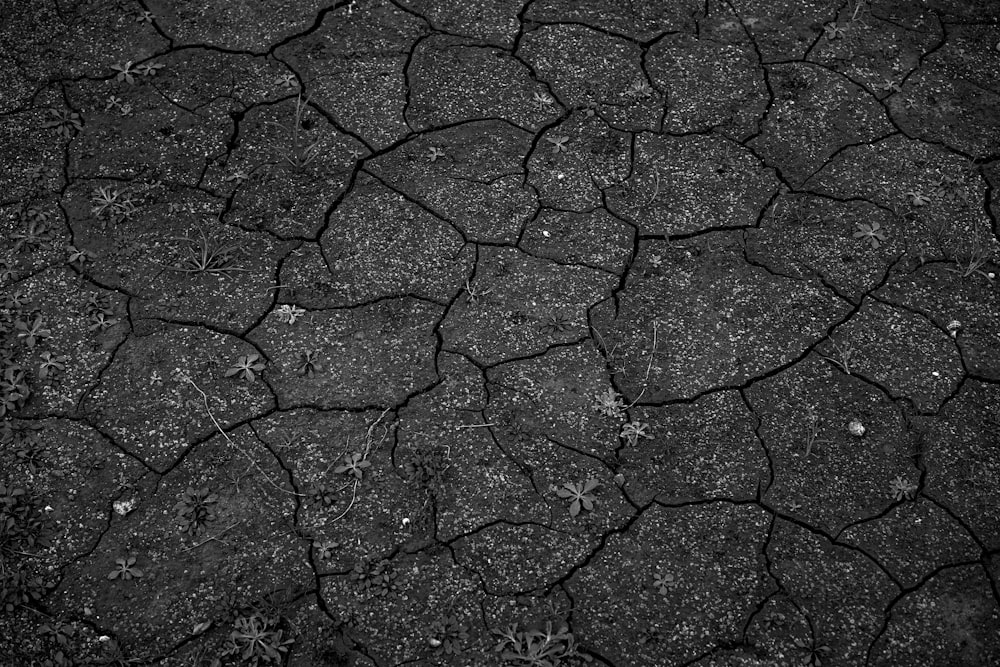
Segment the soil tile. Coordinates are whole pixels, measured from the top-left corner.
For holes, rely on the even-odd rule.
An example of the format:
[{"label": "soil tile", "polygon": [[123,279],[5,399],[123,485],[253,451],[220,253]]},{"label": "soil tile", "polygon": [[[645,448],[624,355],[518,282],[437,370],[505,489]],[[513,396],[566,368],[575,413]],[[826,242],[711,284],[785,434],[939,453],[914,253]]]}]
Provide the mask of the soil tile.
[{"label": "soil tile", "polygon": [[799,63],[768,66],[768,76],[775,98],[769,108],[760,133],[749,144],[762,155],[768,164],[778,169],[794,187],[798,187],[843,147],[872,141],[894,132],[883,107],[863,89],[822,68]]},{"label": "soil tile", "polygon": [[768,63],[803,59],[823,33],[823,24],[836,16],[843,4],[835,0],[735,0],[732,5],[740,19],[729,22],[728,29],[738,32],[748,31],[760,54],[763,62]]},{"label": "soil tile", "polygon": [[[881,633],[885,607],[901,592],[882,571],[859,551],[832,544],[824,537],[780,519],[775,525],[767,546],[769,570],[783,593],[807,620],[813,636],[798,637],[816,646],[827,646],[831,664],[863,664],[870,644]],[[793,642],[787,641],[788,648],[802,655]]]},{"label": "soil tile", "polygon": [[435,132],[428,132],[367,163],[366,170],[460,229],[468,240],[477,242],[510,243],[516,239],[525,221],[534,214],[538,204],[524,185],[523,157],[531,145],[531,134],[502,121],[475,121]]},{"label": "soil tile", "polygon": [[574,628],[614,664],[677,664],[687,662],[725,642],[737,640],[749,616],[773,588],[765,569],[762,553],[769,518],[758,508],[721,503],[675,507],[654,506],[646,510],[626,532],[609,536],[601,550],[566,583],[575,603]]},{"label": "soil tile", "polygon": [[686,33],[668,34],[649,49],[647,66],[653,85],[666,96],[666,112],[663,124],[664,131],[677,134],[701,132],[714,129],[735,140],[744,140],[756,131],[768,101],[768,92],[759,68],[757,54],[741,31],[726,31],[721,28],[700,39]]},{"label": "soil tile", "polygon": [[934,412],[952,395],[963,378],[964,373],[958,349],[947,333],[921,315],[871,299],[866,299],[859,312],[846,323],[838,327],[832,334],[842,350],[853,349],[850,365],[853,373],[876,382],[894,397],[906,396],[921,412]]},{"label": "soil tile", "polygon": [[[321,253],[306,250],[303,256],[293,256],[282,266],[282,283],[294,286],[296,298],[301,295],[314,307],[321,304],[325,307],[351,305],[392,296],[412,295],[442,303],[448,302],[461,288],[473,265],[475,251],[453,227],[369,176],[360,175],[351,192],[334,210],[320,241]],[[309,278],[314,275],[323,283],[310,285]]]},{"label": "soil tile", "polygon": [[936,263],[927,265],[915,272],[893,280],[877,292],[879,298],[923,314],[936,326],[952,335],[960,353],[963,367],[970,373],[980,377],[996,381],[1000,380],[1000,294],[985,273],[991,266],[985,266],[977,273],[964,277],[965,269],[957,264]]},{"label": "soil tile", "polygon": [[642,242],[629,282],[617,296],[617,313],[607,301],[594,311],[594,324],[616,380],[628,402],[639,400],[644,403],[692,397],[711,389],[739,385],[792,361],[825,334],[829,327],[847,314],[847,305],[815,283],[784,278],[745,264],[740,247],[731,236],[716,235],[684,250],[660,241]]},{"label": "soil tile", "polygon": [[384,148],[411,133],[404,117],[407,95],[407,83],[404,68],[416,39],[427,31],[424,22],[401,9],[388,0],[377,0],[373,2],[340,4],[324,14],[322,23],[318,28],[279,46],[274,53],[310,83],[310,98],[335,118],[339,126],[374,147]]},{"label": "soil tile", "polygon": [[602,271],[576,266],[565,266],[526,255],[515,249],[482,246],[475,276],[450,310],[440,328],[444,349],[464,354],[482,363],[491,364],[545,351],[552,344],[576,341],[586,334],[587,309],[608,296],[614,285],[615,277]]},{"label": "soil tile", "polygon": [[995,597],[986,593],[987,581],[978,565],[944,569],[916,591],[909,592],[892,607],[886,628],[872,651],[870,665],[882,667],[920,660],[929,664],[984,665],[1000,661],[1000,612]]},{"label": "soil tile", "polygon": [[411,127],[418,131],[476,119],[499,118],[521,127],[533,130],[557,118],[559,108],[554,102],[547,104],[537,101],[533,93],[544,94],[546,89],[539,86],[528,67],[501,49],[484,47],[458,38],[438,35],[422,40],[415,49],[409,70],[410,100],[406,115]]},{"label": "soil tile", "polygon": [[225,373],[240,357],[257,354],[253,348],[236,338],[201,328],[175,325],[145,319],[115,352],[110,364],[102,371],[98,384],[85,396],[82,412],[118,445],[159,472],[170,469],[193,443],[210,436],[220,427],[225,428],[259,415],[273,406],[274,398],[258,376],[253,383],[236,376],[226,377]]},{"label": "soil tile", "polygon": [[580,25],[562,24],[542,26],[526,34],[519,47],[518,54],[525,59],[540,78],[552,82],[552,90],[559,102],[568,107],[586,107],[599,115],[612,127],[622,130],[657,130],[660,126],[662,96],[650,83],[641,66],[642,49],[634,42]]},{"label": "soil tile", "polygon": [[258,344],[271,362],[267,380],[277,394],[279,405],[284,409],[294,407],[347,408],[364,409],[370,406],[395,406],[410,394],[432,385],[437,379],[434,361],[435,346],[434,329],[443,311],[441,307],[408,297],[383,300],[353,308],[309,311],[302,321],[291,322],[275,311],[250,333],[250,338]]},{"label": "soil tile", "polygon": [[612,0],[540,0],[531,4],[525,17],[530,21],[541,23],[552,22],[581,23],[599,31],[618,34],[637,41],[650,40],[666,32],[675,32],[693,30],[695,23],[694,18],[702,7],[702,3],[686,0],[682,2],[662,3],[619,3]]},{"label": "soil tile", "polygon": [[890,106],[894,120],[909,135],[931,142],[940,142],[954,149],[981,159],[988,159],[1000,153],[1000,122],[995,111],[1000,105],[1000,88],[995,75],[1000,67],[1000,54],[995,47],[995,31],[987,26],[963,26],[948,27],[948,41],[922,61],[922,67],[906,80],[901,94],[892,96]]},{"label": "soil tile", "polygon": [[610,212],[637,225],[642,235],[674,235],[727,227],[749,227],[755,224],[762,210],[778,189],[778,182],[772,170],[765,167],[760,159],[738,144],[720,136],[708,135],[692,135],[680,137],[642,133],[636,137],[633,168],[626,181],[608,191],[607,205]]},{"label": "soil tile", "polygon": [[527,162],[530,183],[538,192],[539,199],[544,206],[582,212],[595,208],[603,203],[603,187],[623,181],[629,173],[631,156],[630,135],[611,128],[600,119],[583,112],[574,112],[566,121],[547,130],[534,148]]},{"label": "soil tile", "polygon": [[[897,410],[880,392],[857,379],[847,375],[815,354],[794,367],[755,384],[746,391],[747,398],[760,420],[759,435],[766,447],[775,479],[766,489],[765,499],[769,504],[834,536],[849,524],[877,516],[896,502],[891,482],[898,477],[912,484],[914,493],[921,474],[909,458],[908,436]],[[847,427],[857,419],[865,429],[863,437],[852,435]]]},{"label": "soil tile", "polygon": [[[794,278],[806,279],[818,277],[848,299],[857,302],[883,280],[895,261],[906,249],[905,237],[897,231],[899,222],[891,213],[869,202],[859,201],[843,202],[823,197],[787,193],[777,197],[758,226],[745,231],[747,261],[764,265],[770,272]],[[881,233],[884,238],[864,236],[864,229]]]},{"label": "soil tile", "polygon": [[624,477],[623,491],[637,504],[644,505],[653,500],[671,504],[722,498],[748,500],[756,498],[759,491],[768,487],[772,473],[765,451],[755,433],[756,417],[749,412],[738,392],[725,391],[706,395],[689,404],[680,404],[662,407],[634,407],[629,411],[633,423],[645,424],[648,428],[632,442],[627,438],[617,455],[622,464],[619,470]]},{"label": "soil tile", "polygon": [[927,471],[924,493],[958,516],[990,551],[1000,549],[1000,491],[995,482],[1000,466],[1000,454],[996,443],[1000,441],[1000,392],[997,387],[969,379],[963,386],[955,398],[945,407],[938,420],[926,429],[924,446]]},{"label": "soil tile", "polygon": [[927,577],[942,567],[954,563],[978,560],[980,549],[966,531],[939,507],[922,498],[915,502],[896,506],[885,516],[849,527],[837,540],[860,547],[884,566],[906,588],[915,588]]},{"label": "soil tile", "polygon": [[[136,489],[136,504],[129,512],[114,511],[97,557],[71,566],[61,584],[54,611],[78,613],[85,607],[91,609],[89,620],[106,632],[113,628],[123,650],[150,658],[165,653],[194,634],[195,624],[224,622],[226,614],[261,600],[266,594],[295,587],[308,579],[305,549],[297,545],[292,530],[295,501],[279,465],[245,427],[229,436],[233,444],[219,436],[199,445],[183,462],[155,485],[147,484]],[[205,520],[196,530],[183,531],[191,523],[179,521],[178,504],[203,489],[209,492],[201,497]],[[142,575],[109,577],[109,573],[125,569],[116,559],[135,559],[133,566]],[[226,472],[238,474],[236,482],[226,477]]]},{"label": "soil tile", "polygon": [[267,230],[283,237],[314,237],[324,225],[326,212],[345,191],[352,180],[355,164],[350,154],[363,148],[358,141],[339,132],[300,97],[279,104],[255,107],[241,117],[236,149],[231,151],[225,163],[217,163],[207,170],[202,184],[232,199],[226,220],[243,228]]},{"label": "soil tile", "polygon": [[497,46],[511,47],[519,29],[518,15],[522,7],[520,0],[498,0],[494,2],[478,4],[456,0],[449,2],[442,2],[438,0],[404,0],[400,4],[419,14],[435,28],[444,32],[475,38]]},{"label": "soil tile", "polygon": [[635,233],[632,227],[601,209],[581,213],[543,208],[526,226],[519,248],[533,255],[550,259],[563,264],[574,264],[600,268],[620,275],[625,268],[633,247]]},{"label": "soil tile", "polygon": [[231,6],[224,0],[198,0],[194,2],[174,3],[167,0],[151,0],[148,7],[164,30],[171,34],[178,44],[208,44],[221,49],[266,51],[271,44],[306,30],[314,22],[318,11],[327,4],[320,0],[266,0]]}]

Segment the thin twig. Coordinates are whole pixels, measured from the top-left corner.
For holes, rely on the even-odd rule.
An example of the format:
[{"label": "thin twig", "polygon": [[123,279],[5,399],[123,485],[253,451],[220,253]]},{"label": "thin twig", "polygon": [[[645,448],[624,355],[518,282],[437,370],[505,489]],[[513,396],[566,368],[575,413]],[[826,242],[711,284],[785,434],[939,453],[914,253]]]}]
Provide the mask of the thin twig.
[{"label": "thin twig", "polygon": [[185,548],[180,551],[185,552],[192,550],[217,539],[222,535],[244,522],[244,520],[235,523],[213,536],[211,536],[200,542]]},{"label": "thin twig", "polygon": [[650,352],[649,360],[643,381],[644,386],[647,384],[656,350],[658,327],[658,321],[653,321],[653,340]]},{"label": "thin twig", "polygon": [[[372,433],[377,424],[381,421],[384,416],[391,411],[391,408],[386,408],[380,415],[368,428],[366,432],[366,441],[363,456],[363,460],[367,460],[372,450],[373,438]],[[361,482],[361,479],[354,479],[352,486],[352,497],[350,502],[343,512],[336,517],[332,519],[330,523],[333,523],[343,518],[352,508],[356,501],[357,495],[357,489]],[[377,444],[380,444],[384,440],[388,433],[388,427],[383,426],[384,431],[382,437]],[[338,492],[344,488],[342,487]]]},{"label": "thin twig", "polygon": [[306,495],[294,491],[290,491],[276,484],[251,456],[235,443],[222,428],[212,412],[209,404],[207,395],[194,381],[190,376],[185,374],[182,378],[187,380],[202,396],[205,408],[209,417],[217,430],[231,446],[242,454],[258,471],[271,486],[280,491],[287,494],[300,497],[306,497]]}]

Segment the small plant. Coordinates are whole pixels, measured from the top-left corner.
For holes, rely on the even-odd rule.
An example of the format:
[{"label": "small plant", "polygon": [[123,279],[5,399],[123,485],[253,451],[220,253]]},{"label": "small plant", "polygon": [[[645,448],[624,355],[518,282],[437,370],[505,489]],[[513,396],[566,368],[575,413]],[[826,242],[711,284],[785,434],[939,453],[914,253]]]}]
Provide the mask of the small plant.
[{"label": "small plant", "polygon": [[646,80],[640,79],[632,82],[621,95],[633,101],[645,100],[650,98],[654,95],[654,90]]},{"label": "small plant", "polygon": [[893,92],[902,93],[902,89],[899,84],[888,78],[884,78],[883,82],[874,86],[877,89],[889,93]]},{"label": "small plant", "polygon": [[375,561],[368,561],[356,563],[350,574],[350,578],[365,594],[383,597],[395,588],[396,573],[392,570],[390,562],[385,559]]},{"label": "small plant", "polygon": [[280,321],[292,325],[306,312],[305,309],[299,307],[292,304],[281,304],[275,311]]},{"label": "small plant", "polygon": [[100,186],[92,193],[91,200],[92,205],[91,212],[102,221],[102,228],[105,228],[108,222],[116,224],[128,219],[137,211],[134,198],[125,191],[109,186]]},{"label": "small plant", "polygon": [[456,655],[462,651],[462,645],[469,639],[468,627],[452,615],[444,619],[436,621],[431,627],[431,637],[429,642],[437,654]]},{"label": "small plant", "polygon": [[837,24],[836,22],[831,22],[824,25],[824,29],[825,35],[828,40],[833,40],[843,38],[846,30],[846,28]]},{"label": "small plant", "polygon": [[68,253],[68,263],[73,264],[83,265],[88,261],[93,260],[96,256],[92,251],[85,249],[79,249],[72,245],[68,245],[66,249]]},{"label": "small plant", "polygon": [[261,359],[260,355],[256,353],[251,354],[238,357],[236,364],[228,369],[225,373],[225,377],[232,377],[237,375],[250,382],[254,382],[256,377],[255,373],[259,373],[264,370],[265,364]]},{"label": "small plant", "polygon": [[69,110],[52,108],[48,110],[50,120],[43,123],[42,128],[55,128],[60,135],[67,139],[71,139],[75,132],[79,132],[82,128],[81,118],[79,114]]},{"label": "small plant", "polygon": [[905,193],[906,196],[910,204],[916,207],[920,207],[925,206],[930,203],[930,196],[919,190],[913,190]]},{"label": "small plant", "polygon": [[969,204],[969,198],[965,190],[965,182],[960,178],[943,175],[935,182],[934,181],[932,194],[941,197],[946,201],[954,203]]},{"label": "small plant", "polygon": [[550,137],[546,137],[546,141],[553,145],[552,153],[556,154],[560,152],[567,152],[568,149],[566,145],[570,138],[569,136],[561,135],[557,135]]},{"label": "small plant", "polygon": [[94,312],[89,318],[88,330],[92,332],[103,331],[117,324],[118,320],[115,318],[108,317],[104,312]]},{"label": "small plant", "polygon": [[547,111],[554,102],[554,99],[548,94],[544,92],[539,92],[537,91],[533,93],[532,104],[535,109],[541,111]]},{"label": "small plant", "polygon": [[234,182],[238,186],[242,184],[247,181],[250,175],[246,171],[238,170],[228,175],[223,179],[227,182]]},{"label": "small plant", "polygon": [[274,84],[283,87],[287,90],[293,90],[299,87],[298,81],[293,73],[285,73],[280,75],[275,79]]},{"label": "small plant", "polygon": [[991,259],[991,254],[988,250],[984,248],[982,243],[977,236],[969,252],[966,256],[964,260],[957,256],[953,259],[956,266],[954,269],[948,268],[947,271],[958,274],[963,279],[978,275],[984,278],[990,283],[994,281],[995,275],[984,271],[983,268],[988,264]]},{"label": "small plant", "polygon": [[675,574],[669,573],[656,573],[653,577],[653,585],[659,594],[665,596],[669,594],[674,589],[679,585],[679,581]]},{"label": "small plant", "polygon": [[22,368],[15,364],[6,365],[0,378],[0,417],[3,417],[23,407],[24,403],[30,396],[32,392],[25,378],[25,374]]},{"label": "small plant", "polygon": [[307,351],[299,353],[300,362],[296,369],[299,374],[310,378],[322,371],[322,367],[316,358],[320,353],[317,351]]},{"label": "small plant", "polygon": [[41,599],[47,589],[41,577],[32,575],[22,569],[8,567],[0,571],[0,611],[10,613],[20,606],[28,605]]},{"label": "small plant", "polygon": [[552,311],[543,318],[539,325],[539,329],[544,333],[551,335],[563,332],[570,331],[574,328],[570,317],[564,313],[557,311]]},{"label": "small plant", "polygon": [[589,479],[585,482],[578,483],[568,482],[564,483],[562,487],[557,489],[556,493],[559,497],[570,501],[569,512],[572,517],[579,515],[582,510],[593,511],[594,505],[596,498],[591,492],[599,486],[599,482],[594,479]]},{"label": "small plant", "polygon": [[624,438],[629,445],[635,447],[639,438],[653,439],[648,433],[649,425],[645,423],[634,421],[623,425],[620,433],[620,437]]},{"label": "small plant", "polygon": [[47,212],[43,212],[36,209],[29,209],[25,215],[26,225],[23,231],[18,231],[11,235],[14,242],[13,249],[15,253],[49,247],[53,239],[50,216]]},{"label": "small plant", "polygon": [[610,417],[621,418],[625,410],[625,406],[619,393],[614,390],[609,388],[595,398],[594,409],[603,414]]},{"label": "small plant", "polygon": [[879,222],[873,221],[869,223],[860,222],[856,224],[856,230],[853,235],[854,238],[862,240],[868,243],[874,249],[878,249],[882,243],[886,242],[887,238]]},{"label": "small plant", "polygon": [[819,353],[822,358],[836,365],[842,369],[846,375],[851,375],[850,365],[852,359],[856,352],[852,345],[848,344],[842,348],[832,336],[829,337],[836,356]]},{"label": "small plant", "polygon": [[470,279],[466,279],[464,290],[467,295],[468,302],[472,305],[478,305],[483,300],[485,296],[492,292],[492,288],[484,290],[479,290],[471,285]]},{"label": "small plant", "polygon": [[43,339],[51,336],[51,330],[43,327],[43,320],[41,316],[37,316],[30,324],[22,320],[15,321],[15,328],[18,332],[16,337],[24,339],[24,343],[29,349],[33,349],[38,342]]},{"label": "small plant", "polygon": [[890,483],[890,489],[893,498],[897,501],[912,500],[918,488],[918,486],[907,481],[900,476],[896,476]]},{"label": "small plant", "polygon": [[794,642],[796,650],[801,653],[798,664],[804,667],[822,667],[822,661],[832,650],[829,646],[818,644],[814,637],[808,640],[798,639]]},{"label": "small plant", "polygon": [[817,438],[820,432],[819,428],[820,418],[814,409],[810,407],[807,411],[806,415],[807,425],[807,429],[805,453],[806,459],[810,456],[815,446],[819,443],[829,443],[830,440]]},{"label": "small plant", "polygon": [[134,567],[137,559],[133,556],[129,556],[125,558],[117,558],[115,561],[117,567],[106,576],[110,580],[114,580],[120,578],[127,581],[136,578],[140,578],[144,575],[142,571]]},{"label": "small plant", "polygon": [[439,486],[445,471],[449,468],[448,458],[449,452],[447,448],[438,446],[433,448],[421,447],[416,449],[412,458],[403,467],[404,475],[408,480],[426,488],[433,488]]},{"label": "small plant", "polygon": [[112,65],[112,69],[116,72],[115,76],[115,80],[119,82],[124,82],[130,85],[135,84],[135,75],[138,74],[137,70],[133,68],[133,61],[128,61],[124,64],[118,63]]},{"label": "small plant", "polygon": [[46,519],[35,500],[27,489],[0,483],[0,562],[12,561],[18,556],[30,556],[28,551],[44,545],[42,534],[46,527]]},{"label": "small plant", "polygon": [[54,620],[50,623],[46,623],[38,627],[39,634],[47,637],[57,645],[63,648],[68,648],[72,639],[77,635],[77,630],[71,623]]},{"label": "small plant", "polygon": [[179,524],[181,531],[192,536],[196,535],[199,530],[206,528],[208,523],[215,520],[216,516],[212,506],[218,502],[218,495],[210,491],[209,487],[203,487],[199,489],[188,487],[181,495],[179,502],[174,505],[175,517],[175,522]]},{"label": "small plant", "polygon": [[45,447],[32,435],[21,440],[14,449],[16,463],[26,466],[32,473],[36,473],[42,468],[45,463]]},{"label": "small plant", "polygon": [[324,506],[329,506],[333,505],[337,498],[338,492],[337,490],[324,483],[319,483],[308,494],[310,499],[315,503]]},{"label": "small plant", "polygon": [[566,624],[561,624],[558,630],[553,633],[553,623],[548,621],[544,630],[518,630],[517,625],[510,625],[505,631],[493,632],[501,639],[494,649],[507,664],[531,667],[557,667],[569,658],[579,658],[586,662],[591,662],[592,658],[588,655],[580,653],[573,635]]},{"label": "small plant", "polygon": [[240,243],[220,243],[210,240],[204,229],[200,229],[198,239],[187,236],[183,237],[176,237],[172,240],[186,242],[187,255],[172,265],[164,268],[191,274],[203,274],[226,277],[235,272],[248,270],[233,265],[236,253],[240,247]]},{"label": "small plant", "polygon": [[429,149],[428,158],[431,163],[436,162],[438,159],[446,157],[445,153],[441,148],[437,147],[430,147]]},{"label": "small plant", "polygon": [[321,140],[318,139],[308,144],[303,134],[311,124],[305,117],[307,110],[308,100],[303,100],[300,94],[296,100],[296,104],[292,126],[288,127],[275,122],[268,123],[288,132],[290,143],[288,148],[274,146],[275,150],[284,162],[296,170],[302,170],[317,158],[321,152]]},{"label": "small plant", "polygon": [[236,656],[240,662],[256,667],[262,663],[280,665],[294,640],[284,638],[284,631],[278,628],[280,619],[270,617],[255,611],[248,615],[241,615],[234,621],[234,627],[226,641],[222,652],[223,656]]},{"label": "small plant", "polygon": [[112,316],[114,312],[111,307],[109,298],[106,294],[98,293],[93,293],[89,295],[85,304],[85,310],[87,317],[91,318],[98,313],[108,316]]},{"label": "small plant", "polygon": [[326,560],[332,558],[336,548],[337,548],[341,545],[337,542],[333,541],[327,541],[323,542],[314,542],[313,545],[314,550],[317,556],[320,560]]},{"label": "small plant", "polygon": [[354,476],[359,481],[363,480],[364,469],[370,467],[371,463],[365,459],[365,455],[360,452],[355,452],[344,456],[342,465],[337,466],[333,471],[337,474],[346,474]]},{"label": "small plant", "polygon": [[140,64],[136,69],[136,71],[143,76],[155,76],[158,71],[164,67],[163,63],[151,62]]}]

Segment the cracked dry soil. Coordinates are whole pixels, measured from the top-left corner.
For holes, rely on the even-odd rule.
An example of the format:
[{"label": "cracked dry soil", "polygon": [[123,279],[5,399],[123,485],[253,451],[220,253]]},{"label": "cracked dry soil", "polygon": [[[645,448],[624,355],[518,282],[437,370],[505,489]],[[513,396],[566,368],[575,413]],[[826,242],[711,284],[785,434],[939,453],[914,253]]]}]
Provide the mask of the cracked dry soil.
[{"label": "cracked dry soil", "polygon": [[1000,4],[989,0],[495,0],[482,4],[457,0],[0,0],[0,230],[3,350],[0,383],[0,664],[10,667],[92,665],[484,666],[1000,666],[1000,292],[996,281],[1000,198]]}]

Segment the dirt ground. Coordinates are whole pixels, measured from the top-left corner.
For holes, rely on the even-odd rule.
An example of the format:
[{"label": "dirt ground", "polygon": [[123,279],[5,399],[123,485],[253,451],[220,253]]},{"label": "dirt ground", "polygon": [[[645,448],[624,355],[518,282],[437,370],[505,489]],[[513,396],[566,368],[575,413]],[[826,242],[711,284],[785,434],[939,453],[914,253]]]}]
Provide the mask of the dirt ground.
[{"label": "dirt ground", "polygon": [[1000,3],[990,0],[213,0],[0,0],[0,468],[0,666],[394,666],[987,667],[1000,661]]}]

